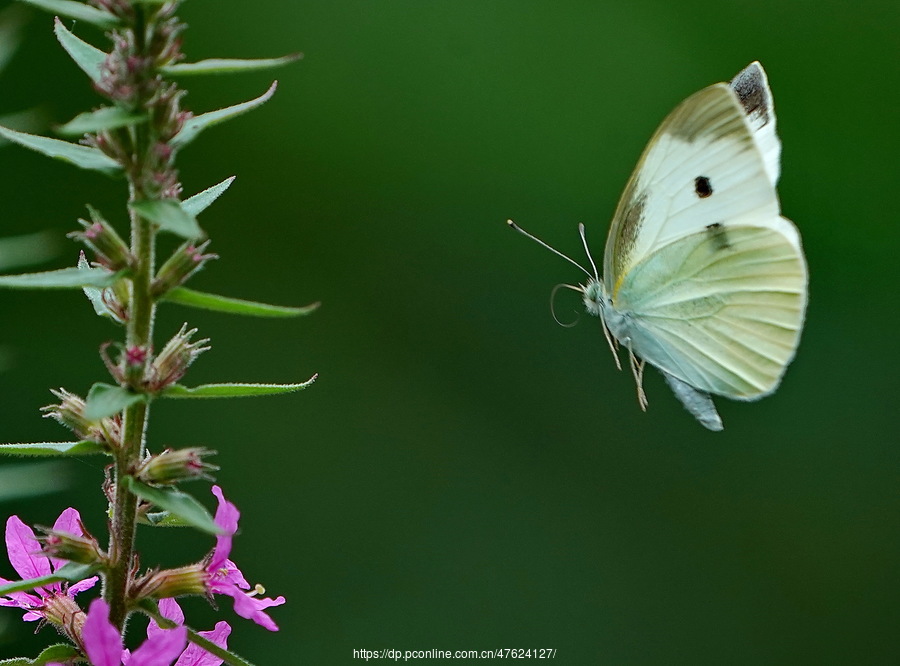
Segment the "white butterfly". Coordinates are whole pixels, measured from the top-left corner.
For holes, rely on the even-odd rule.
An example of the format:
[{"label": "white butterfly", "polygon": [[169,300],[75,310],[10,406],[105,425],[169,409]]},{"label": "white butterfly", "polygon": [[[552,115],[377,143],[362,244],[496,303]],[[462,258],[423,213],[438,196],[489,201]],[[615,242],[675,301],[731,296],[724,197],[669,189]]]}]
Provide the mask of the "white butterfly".
[{"label": "white butterfly", "polygon": [[[592,269],[585,284],[572,288],[582,292],[587,312],[600,318],[618,367],[617,345],[627,348],[641,407],[647,408],[641,383],[645,361],[658,368],[680,401],[707,429],[721,430],[723,426],[710,394],[741,400],[754,400],[774,392],[797,348],[807,301],[807,270],[797,228],[781,215],[775,185],[779,175],[780,142],[776,135],[772,97],[763,68],[754,61],[729,83],[718,83],[693,94],[670,113],[650,141],[624,190],[611,225],[604,255],[602,280],[588,251]],[[508,221],[511,226],[573,263],[578,264]],[[584,229],[580,224],[581,238],[587,252]]]}]

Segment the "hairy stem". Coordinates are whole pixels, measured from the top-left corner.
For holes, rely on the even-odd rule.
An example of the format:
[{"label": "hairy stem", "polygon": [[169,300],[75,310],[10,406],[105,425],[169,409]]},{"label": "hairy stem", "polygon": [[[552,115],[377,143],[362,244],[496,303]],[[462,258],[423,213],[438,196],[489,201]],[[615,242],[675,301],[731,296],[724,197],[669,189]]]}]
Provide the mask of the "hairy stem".
[{"label": "hairy stem", "polygon": [[[127,408],[124,414],[121,446],[116,456],[114,473],[115,493],[110,538],[110,563],[104,587],[104,597],[110,608],[110,621],[121,630],[124,626],[128,613],[128,582],[133,559],[137,518],[137,498],[120,481],[136,467],[143,457],[149,410],[149,405],[142,401]],[[133,211],[130,215],[131,225],[131,251],[135,259],[132,276],[132,287],[127,328],[126,345],[128,349],[145,349],[148,355],[151,348],[155,306],[151,290],[151,282],[155,267],[155,234],[152,224]],[[126,170],[129,186],[129,203],[145,199],[148,194],[143,190],[144,164],[152,142],[148,128],[139,126],[131,135],[134,164]],[[135,32],[138,49],[143,51],[145,26],[143,9],[138,4],[135,8]],[[126,367],[126,378],[133,388],[139,388],[144,372],[144,363],[138,363]]]}]

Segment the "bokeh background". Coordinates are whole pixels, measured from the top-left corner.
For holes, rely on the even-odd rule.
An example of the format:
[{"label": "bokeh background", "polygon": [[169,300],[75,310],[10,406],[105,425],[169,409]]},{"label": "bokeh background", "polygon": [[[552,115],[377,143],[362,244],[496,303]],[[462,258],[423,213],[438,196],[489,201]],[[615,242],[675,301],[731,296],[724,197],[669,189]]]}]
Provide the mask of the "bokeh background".
[{"label": "bokeh background", "polygon": [[[897,109],[900,102],[900,13],[895,2],[755,2],[412,0],[221,0],[184,4],[188,57],[266,57],[302,50],[305,59],[278,72],[186,79],[188,108],[202,112],[255,97],[277,76],[280,91],[264,108],[203,134],[179,159],[186,195],[237,174],[236,184],[200,218],[221,257],[191,284],[198,289],[285,304],[324,303],[316,314],[299,320],[258,320],[165,306],[157,328],[160,342],[187,320],[213,339],[214,350],[197,361],[186,382],[320,380],[304,394],[267,399],[160,403],[152,411],[151,446],[205,445],[219,450],[219,481],[244,513],[233,555],[250,579],[289,599],[272,613],[283,629],[274,635],[221,609],[235,628],[230,645],[256,663],[350,664],[353,649],[556,648],[560,663],[896,663],[900,658],[898,487]],[[774,93],[784,150],[780,194],[784,211],[801,229],[810,267],[810,307],[800,350],[777,394],[752,405],[718,399],[726,430],[708,433],[682,409],[655,372],[647,370],[648,413],[638,410],[631,376],[615,371],[596,319],[562,329],[548,311],[552,285],[580,280],[576,269],[506,229],[509,217],[580,260],[576,223],[583,221],[598,256],[617,197],[648,138],[667,112],[690,93],[730,77],[755,58],[765,64]],[[53,386],[83,393],[105,374],[96,347],[119,334],[79,293],[1,292],[0,441],[64,441],[66,432],[38,415]],[[72,230],[88,201],[122,225],[124,184],[8,146],[0,151],[0,235]],[[0,114],[34,107],[47,124],[62,122],[100,101],[52,37],[52,17],[34,12],[19,50],[0,76]],[[1,512],[46,525],[69,504],[80,508],[90,529],[104,533],[100,458],[84,458],[51,469],[55,492],[4,501]],[[187,531],[141,532],[144,565],[193,561],[210,549],[210,538]],[[37,652],[54,634],[21,624],[16,610],[0,614],[0,657]],[[189,621],[209,628],[217,615],[199,598],[186,604]],[[78,248],[64,239],[46,269],[74,264]],[[560,317],[575,316],[577,297],[563,292],[556,303]],[[78,35],[102,47],[104,37],[89,26],[74,25]],[[3,478],[30,479],[18,466]],[[14,575],[0,555],[0,575]],[[210,501],[205,483],[192,491]]]}]

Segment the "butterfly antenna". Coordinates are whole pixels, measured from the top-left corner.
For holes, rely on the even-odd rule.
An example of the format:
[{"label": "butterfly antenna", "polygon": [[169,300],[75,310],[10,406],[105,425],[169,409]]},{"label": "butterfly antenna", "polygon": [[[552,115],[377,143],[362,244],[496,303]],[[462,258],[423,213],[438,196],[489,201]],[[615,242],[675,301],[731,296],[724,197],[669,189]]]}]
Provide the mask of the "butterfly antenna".
[{"label": "butterfly antenna", "polygon": [[570,323],[566,324],[560,321],[555,312],[554,301],[556,294],[560,288],[566,288],[582,293],[581,288],[566,284],[557,284],[553,289],[551,293],[550,306],[551,304],[551,314],[558,325],[568,328],[573,327],[578,323],[580,317],[576,316],[576,319]]},{"label": "butterfly antenna", "polygon": [[593,259],[586,240],[585,227],[583,223],[579,223],[579,233],[583,243],[583,245],[589,260],[594,271],[594,276],[598,283],[600,281],[599,274],[595,263]]},{"label": "butterfly antenna", "polygon": [[511,220],[507,220],[507,224],[513,229],[524,235],[559,256],[566,260],[577,267],[591,278],[591,273],[569,257],[557,250],[538,238],[527,232]]}]

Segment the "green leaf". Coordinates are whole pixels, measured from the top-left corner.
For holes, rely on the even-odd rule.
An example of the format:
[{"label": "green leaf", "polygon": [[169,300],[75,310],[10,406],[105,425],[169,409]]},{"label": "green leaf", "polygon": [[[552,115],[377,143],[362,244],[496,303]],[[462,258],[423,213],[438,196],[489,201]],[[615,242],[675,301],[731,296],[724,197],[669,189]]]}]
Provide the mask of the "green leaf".
[{"label": "green leaf", "polygon": [[20,7],[9,6],[0,11],[0,71],[2,71],[18,49],[21,43],[25,26],[30,18],[30,12]]},{"label": "green leaf", "polygon": [[27,148],[41,153],[49,157],[61,160],[85,169],[100,171],[108,175],[116,175],[122,170],[116,161],[94,148],[56,139],[20,132],[0,126],[0,136]]},{"label": "green leaf", "polygon": [[68,660],[81,656],[80,651],[72,645],[66,644],[57,644],[45,648],[33,662],[34,666],[43,666],[51,662],[63,663]]},{"label": "green leaf", "polygon": [[0,586],[0,596],[5,596],[14,592],[27,591],[58,582],[78,582],[92,576],[98,569],[97,565],[88,565],[69,562],[52,574],[32,579],[11,582]]},{"label": "green leaf", "polygon": [[315,303],[302,307],[293,307],[274,305],[227,297],[193,290],[182,287],[178,287],[169,291],[164,297],[165,301],[198,308],[234,314],[262,317],[293,317],[309,314],[319,307],[320,303]]},{"label": "green leaf", "polygon": [[16,443],[8,444],[0,444],[0,455],[17,456],[37,456],[41,457],[54,456],[78,456],[102,453],[108,453],[102,444],[93,441],[83,440],[85,441],[67,442]]},{"label": "green leaf", "polygon": [[212,517],[203,505],[190,495],[174,488],[158,488],[147,485],[138,481],[132,477],[126,476],[121,479],[126,488],[139,497],[150,502],[187,522],[191,526],[212,534],[220,534],[224,531],[214,522]]},{"label": "green leaf", "polygon": [[125,388],[97,382],[92,386],[87,396],[84,412],[84,418],[90,421],[95,421],[115,415],[130,406],[145,399],[144,395],[134,393]]},{"label": "green leaf", "polygon": [[227,190],[235,179],[234,175],[217,184],[181,202],[182,208],[190,214],[197,215],[208,207],[223,193]]},{"label": "green leaf", "polygon": [[183,518],[174,515],[166,511],[147,513],[146,516],[146,523],[155,527],[179,527],[190,526]]},{"label": "green leaf", "polygon": [[68,644],[56,644],[46,648],[33,660],[24,657],[0,660],[0,666],[45,666],[50,663],[71,663],[72,660],[81,656],[81,652],[73,646]]},{"label": "green leaf", "polygon": [[146,121],[146,116],[129,112],[119,107],[104,107],[97,110],[80,114],[65,124],[56,128],[57,133],[66,136],[79,136],[86,133],[95,133],[102,130],[109,130],[138,124]]},{"label": "green leaf", "polygon": [[299,52],[278,58],[258,59],[208,59],[193,63],[180,63],[160,68],[163,74],[174,76],[181,76],[211,74],[223,74],[276,68],[296,61],[304,57]]},{"label": "green leaf", "polygon": [[[91,287],[84,287],[83,291],[91,303],[97,315],[111,318],[115,320],[113,313],[106,305],[103,299],[103,293],[102,289]],[[80,251],[77,267],[78,270],[87,271],[93,270],[86,258],[84,251]]]},{"label": "green leaf", "polygon": [[40,460],[16,463],[6,463],[0,466],[0,502],[41,496],[61,492],[70,488],[76,478],[73,468],[62,460],[45,460]]},{"label": "green leaf", "polygon": [[63,25],[57,17],[54,23],[54,33],[62,46],[78,66],[83,71],[97,84],[101,78],[101,67],[106,58],[107,54],[77,37]]},{"label": "green leaf", "polygon": [[180,147],[186,145],[195,139],[198,134],[207,128],[252,110],[262,105],[274,95],[277,85],[276,80],[263,95],[250,101],[203,114],[193,117],[186,122],[180,132],[175,136],[171,142],[173,146]]},{"label": "green leaf", "polygon": [[4,238],[0,239],[0,270],[6,270],[24,265],[43,263],[55,256],[59,251],[59,245],[56,235],[43,231],[29,234]]},{"label": "green leaf", "polygon": [[296,384],[267,384],[233,383],[207,384],[194,387],[187,387],[178,384],[174,384],[163,391],[160,395],[168,398],[219,398],[248,397],[274,395],[299,391],[308,387],[316,380],[317,375],[313,375],[310,379],[305,382]]},{"label": "green leaf", "polygon": [[146,200],[129,203],[130,208],[142,217],[158,225],[163,229],[190,240],[201,237],[204,233],[198,224],[194,216],[183,208],[180,202],[174,199],[165,199],[161,200]]},{"label": "green leaf", "polygon": [[0,287],[24,289],[62,289],[92,287],[102,288],[112,286],[125,272],[113,273],[105,269],[95,268],[88,269],[70,268],[65,268],[52,271],[14,275],[6,275],[0,276]]},{"label": "green leaf", "polygon": [[54,14],[65,16],[90,23],[102,29],[114,28],[119,25],[118,19],[110,13],[87,5],[81,2],[76,2],[72,0],[20,0],[26,3]]}]

